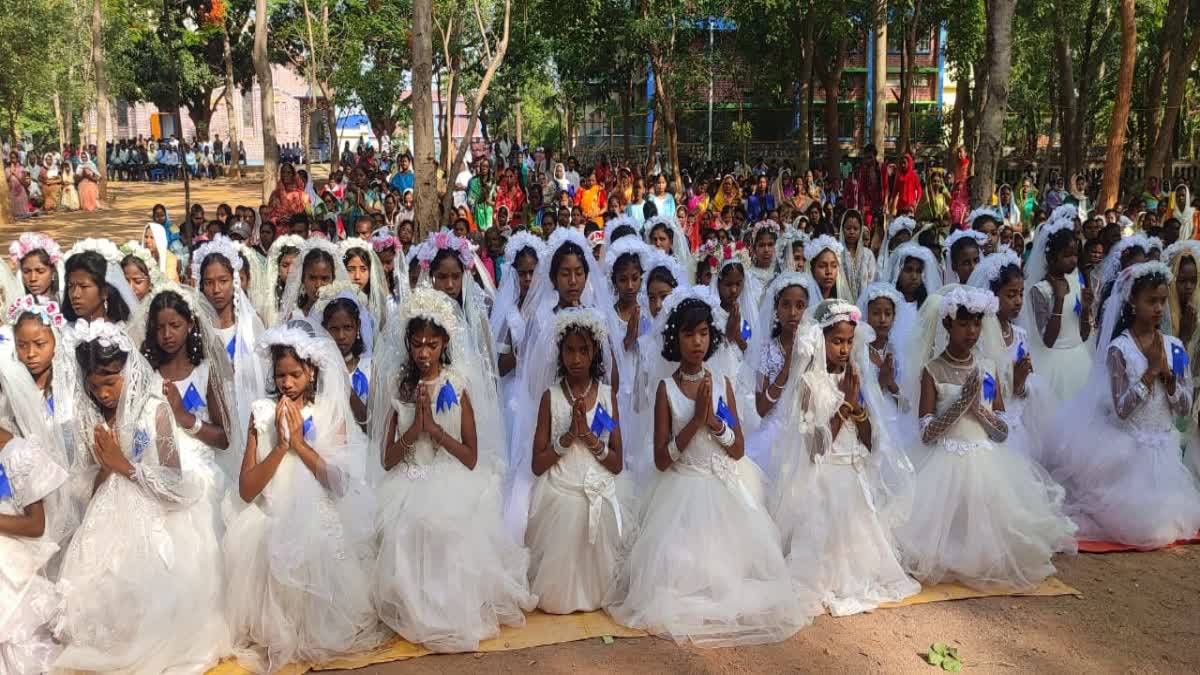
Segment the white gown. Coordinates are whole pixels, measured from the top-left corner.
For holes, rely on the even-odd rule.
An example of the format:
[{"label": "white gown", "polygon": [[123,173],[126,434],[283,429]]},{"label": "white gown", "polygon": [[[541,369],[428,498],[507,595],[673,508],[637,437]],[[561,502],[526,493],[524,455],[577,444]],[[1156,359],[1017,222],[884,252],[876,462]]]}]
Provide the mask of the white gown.
[{"label": "white gown", "polygon": [[[526,538],[530,553],[529,575],[531,590],[539,599],[538,607],[549,613],[566,614],[577,611],[591,611],[600,608],[616,575],[623,537],[628,535],[636,514],[629,509],[626,474],[613,475],[578,439],[552,467],[534,481]],[[558,383],[549,390],[550,398],[551,439],[557,439],[571,427],[571,407]],[[596,402],[587,413],[588,420],[594,420],[598,404],[611,407],[611,391],[608,385],[598,384]]]},{"label": "white gown", "polygon": [[[1086,385],[1090,370],[1093,350],[1089,343],[1082,340],[1080,333],[1080,314],[1075,311],[1076,306],[1082,307],[1082,296],[1077,273],[1066,274],[1069,291],[1064,299],[1059,333],[1052,349],[1046,349],[1040,335],[1031,337],[1039,341],[1034,350],[1037,371],[1047,382],[1054,403],[1060,403],[1070,400]],[[1052,290],[1049,281],[1041,281],[1032,289],[1031,298],[1036,323],[1042,331],[1054,305]],[[1044,313],[1038,307],[1044,308]]]},{"label": "white gown", "polygon": [[[1200,528],[1200,487],[1181,457],[1181,438],[1175,427],[1175,415],[1187,415],[1191,409],[1191,386],[1187,368],[1177,382],[1175,397],[1169,397],[1163,384],[1156,382],[1148,391],[1140,381],[1149,363],[1127,331],[1112,340],[1107,357],[1112,400],[1103,417],[1079,420],[1065,436],[1068,440],[1057,451],[1051,473],[1066,486],[1068,511],[1079,525],[1081,539],[1114,541],[1135,546],[1157,547],[1194,536]],[[1175,337],[1163,335],[1168,364],[1172,348],[1180,344]]]},{"label": "white gown", "polygon": [[[58,596],[52,583],[46,579],[44,567],[59,549],[57,544],[44,538],[33,539],[0,534],[0,614],[0,673],[15,674],[48,672],[62,648],[54,642],[49,629],[58,605]],[[26,506],[44,499],[67,482],[68,473],[35,444],[14,437],[0,452],[0,515],[22,515]]]},{"label": "white gown", "polygon": [[[1003,443],[993,442],[973,412],[963,413],[934,443],[911,452],[916,469],[912,510],[909,520],[894,532],[907,572],[929,585],[952,580],[974,588],[1030,588],[1055,571],[1050,557],[1057,551],[1075,551],[1075,525],[1062,513],[1063,491],[1041,468]],[[956,403],[963,387],[954,380],[964,380],[968,370],[948,368],[938,359],[925,365],[937,385],[936,417]],[[994,365],[977,357],[978,367],[987,373],[995,373]]]},{"label": "white gown", "polygon": [[[273,671],[289,663],[304,661],[325,662],[335,657],[377,646],[381,637],[369,593],[370,546],[346,536],[350,527],[335,502],[336,497],[323,486],[295,452],[288,451],[264,490],[229,522],[224,542],[227,577],[227,615],[241,664],[256,672]],[[275,418],[276,400],[261,399],[252,404],[259,462],[268,457],[277,440]],[[312,406],[305,406],[300,413],[306,421],[312,418]],[[316,438],[316,429],[305,434]]]},{"label": "white gown", "polygon": [[[475,651],[480,641],[498,635],[501,625],[524,626],[524,612],[534,609],[538,600],[530,593],[526,577],[529,561],[528,551],[508,538],[502,523],[501,475],[483,461],[473,471],[448,452],[433,446],[427,434],[417,439],[408,460],[387,471],[379,488],[380,554],[371,584],[375,607],[384,623],[405,639],[439,652]],[[460,403],[434,411],[434,420],[452,437],[461,438],[461,401],[466,394],[464,378],[447,368],[432,386],[435,398],[449,380]],[[416,413],[414,405],[393,399],[397,436],[411,425]],[[492,432],[480,429],[481,436]]]},{"label": "white gown", "polygon": [[65,553],[59,586],[63,596],[63,610],[54,631],[65,647],[55,668],[132,674],[185,673],[203,674],[228,652],[229,636],[221,612],[221,554],[205,507],[198,505],[199,487],[181,464],[168,404],[152,396],[137,416],[130,446],[121,448],[137,471],[134,480],[112,474],[95,490],[81,524]]},{"label": "white gown", "polygon": [[[699,432],[667,471],[661,472],[644,509],[638,536],[623,564],[618,583],[606,606],[616,622],[685,643],[709,648],[786,641],[814,616],[797,602],[781,548],[779,534],[764,505],[761,472],[751,459],[734,460],[704,431]],[[669,402],[672,430],[682,429],[693,417],[695,403],[682,393],[672,377],[662,380]],[[715,407],[728,379],[714,383],[711,405]]]},{"label": "white gown", "polygon": [[[836,617],[869,611],[886,602],[896,602],[921,591],[921,585],[907,576],[894,550],[887,528],[877,516],[870,481],[870,451],[859,439],[854,424],[843,424],[830,449],[814,458],[811,465],[780,484],[776,514],[789,567],[800,593],[811,593]],[[838,376],[826,373],[810,375],[815,385],[837,393]],[[817,419],[816,424],[828,423]]]},{"label": "white gown", "polygon": [[[218,540],[224,535],[224,519],[221,514],[230,481],[236,478],[229,475],[229,469],[217,463],[220,456],[225,466],[233,465],[232,450],[221,450],[206,444],[181,429],[178,435],[180,460],[184,472],[196,479],[203,490],[202,504],[197,508],[207,508]],[[208,361],[202,361],[185,380],[172,381],[186,407],[199,405],[188,411],[210,425],[212,420],[207,403],[210,367]],[[195,390],[194,394],[188,394],[191,387]]]},{"label": "white gown", "polygon": [[[1034,363],[1034,371],[1026,379],[1024,397],[1017,397],[1011,394],[1012,382],[1011,378],[1006,384],[1004,402],[1006,410],[1003,416],[1010,429],[1006,445],[1042,466],[1045,465],[1044,435],[1042,431],[1052,422],[1052,415],[1057,409],[1054,397],[1040,371],[1041,362],[1053,357],[1055,353],[1043,351],[1043,358]],[[1018,355],[1028,355],[1030,351],[1029,338],[1024,328],[1012,323],[1012,343],[1007,345],[1008,351],[1007,357],[1012,364],[1018,361]]]}]

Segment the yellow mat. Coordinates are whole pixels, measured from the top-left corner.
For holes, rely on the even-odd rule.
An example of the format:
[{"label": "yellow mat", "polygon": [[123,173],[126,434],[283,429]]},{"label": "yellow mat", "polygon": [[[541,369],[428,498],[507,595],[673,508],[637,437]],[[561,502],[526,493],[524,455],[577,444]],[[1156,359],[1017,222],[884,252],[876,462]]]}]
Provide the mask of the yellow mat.
[{"label": "yellow mat", "polygon": [[[601,611],[563,616],[546,614],[536,611],[527,615],[526,625],[520,628],[503,628],[499,637],[480,643],[478,652],[507,651],[607,636],[631,638],[645,636],[645,632],[619,626],[605,613]],[[942,584],[926,588],[920,593],[897,603],[885,604],[882,608],[891,608],[954,600],[1000,596],[1043,596],[1080,595],[1079,591],[1054,578],[1048,578],[1032,589],[1025,591],[979,591],[956,584]],[[430,654],[429,650],[401,639],[397,640],[377,650],[344,658],[318,666],[297,664],[284,669],[280,675],[302,675],[310,670],[356,669],[371,665],[414,658]],[[208,675],[248,675],[249,671],[242,668],[234,661],[227,661],[212,669]]]}]

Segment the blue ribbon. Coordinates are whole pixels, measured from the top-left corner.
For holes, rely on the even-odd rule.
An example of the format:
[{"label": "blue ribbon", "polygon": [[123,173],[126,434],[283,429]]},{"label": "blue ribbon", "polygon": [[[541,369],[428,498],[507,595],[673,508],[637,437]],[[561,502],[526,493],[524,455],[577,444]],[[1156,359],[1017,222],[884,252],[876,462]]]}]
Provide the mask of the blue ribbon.
[{"label": "blue ribbon", "polygon": [[1172,343],[1171,348],[1172,370],[1176,377],[1182,377],[1186,371],[1189,362],[1189,358],[1185,349],[1179,344]]},{"label": "blue ribbon", "polygon": [[313,437],[314,423],[311,416],[304,419],[302,427],[302,432],[303,436],[306,441],[311,441],[315,438]]},{"label": "blue ribbon", "polygon": [[1078,275],[1081,288],[1086,288],[1087,286],[1086,276],[1083,270],[1079,268]]},{"label": "blue ribbon", "polygon": [[186,411],[192,413],[206,406],[206,402],[203,399],[193,383],[188,385],[188,387],[182,399],[182,402]]},{"label": "blue ribbon", "polygon": [[133,441],[133,459],[136,461],[140,460],[150,442],[150,438],[146,431],[140,429],[134,434]]},{"label": "blue ribbon", "polygon": [[46,400],[47,409],[52,416],[54,413],[54,397],[52,395]]},{"label": "blue ribbon", "polygon": [[236,349],[237,339],[235,335],[229,342],[226,346],[226,350],[230,358],[233,360]]},{"label": "blue ribbon", "polygon": [[0,499],[11,499],[13,495],[12,489],[3,464],[0,464]]},{"label": "blue ribbon", "polygon": [[743,340],[749,340],[752,334],[751,326],[747,320],[743,319],[741,326],[741,336]]},{"label": "blue ribbon", "polygon": [[1074,311],[1077,315],[1081,314],[1083,307],[1080,298],[1077,297],[1074,307]]},{"label": "blue ribbon", "polygon": [[440,413],[458,404],[458,399],[454,388],[448,379],[439,391],[436,400],[436,412]]},{"label": "blue ribbon", "polygon": [[727,405],[723,397],[719,397],[715,413],[729,428],[735,428],[737,425],[737,420],[730,408]]},{"label": "blue ribbon", "polygon": [[993,377],[989,372],[984,377],[982,384],[982,393],[984,400],[990,402],[994,401],[996,394],[996,383]]},{"label": "blue ribbon", "polygon": [[1027,354],[1024,345],[1023,341],[1018,344],[1016,355],[1016,360],[1019,361],[1025,358]]},{"label": "blue ribbon", "polygon": [[616,420],[613,419],[601,403],[597,405],[590,427],[590,431],[596,436],[600,436],[605,433],[611,434],[618,426]]},{"label": "blue ribbon", "polygon": [[360,400],[364,400],[368,397],[369,385],[366,375],[360,369],[356,368],[351,377],[351,381],[353,390]]}]

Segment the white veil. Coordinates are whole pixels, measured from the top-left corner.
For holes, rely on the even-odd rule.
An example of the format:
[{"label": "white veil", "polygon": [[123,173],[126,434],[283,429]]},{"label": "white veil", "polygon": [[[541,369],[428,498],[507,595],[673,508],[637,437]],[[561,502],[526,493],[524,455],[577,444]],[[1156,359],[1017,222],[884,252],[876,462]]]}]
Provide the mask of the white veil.
[{"label": "white veil", "polygon": [[[266,282],[268,297],[267,309],[262,318],[265,326],[273,326],[281,315],[280,308],[282,300],[282,293],[277,299],[275,290],[277,286],[279,273],[279,264],[285,248],[293,248],[299,251],[303,246],[305,241],[300,235],[282,235],[275,239],[268,251],[266,266]],[[299,265],[299,255],[297,261],[293,265]]]},{"label": "white veil", "polygon": [[905,230],[915,236],[917,225],[915,220],[907,216],[898,216],[888,224],[886,232],[880,251],[877,277],[880,281],[892,278],[892,253],[897,247],[893,248],[892,240],[900,231]]},{"label": "white veil", "polygon": [[[132,313],[138,305],[138,301],[124,276],[121,263],[125,256],[120,251],[117,246],[107,239],[86,238],[76,243],[63,258],[64,271],[72,256],[88,251],[96,252],[106,260],[105,283],[115,289]],[[64,276],[59,282],[64,286],[62,290],[64,299],[67,295],[65,289],[66,280]]]},{"label": "white veil", "polygon": [[[839,241],[828,235],[821,235],[811,240],[805,247],[805,256],[807,273],[812,277],[814,259],[822,253],[828,251],[833,252],[838,263],[838,272],[834,289],[834,297],[852,303],[854,299],[846,296],[850,295],[850,287],[847,281],[843,264],[845,256],[845,249]],[[818,291],[815,296],[810,296],[810,307],[814,308],[821,299],[818,284],[813,276],[814,286]]]},{"label": "white veil", "polygon": [[370,242],[357,238],[349,238],[337,244],[344,265],[345,259],[352,251],[357,254],[366,256],[369,269],[369,281],[368,306],[375,326],[382,326],[386,322],[388,307],[388,299],[389,289],[384,271],[383,265]]},{"label": "white veil", "polygon": [[64,267],[64,257],[60,246],[54,239],[44,233],[27,231],[20,234],[18,238],[10,244],[9,251],[10,258],[16,271],[17,281],[22,289],[20,293],[12,298],[14,302],[28,292],[24,287],[23,280],[19,278],[22,259],[39,249],[45,253],[57,279],[57,296],[48,298],[41,298],[43,302],[52,301],[57,303],[64,297],[66,281]]},{"label": "white veil", "polygon": [[661,225],[666,227],[670,235],[672,248],[671,253],[681,264],[685,264],[690,258],[690,246],[686,235],[675,218],[671,216],[660,215],[646,221],[641,229],[642,235],[646,242],[652,246],[650,239],[655,228]]},{"label": "white veil", "polygon": [[500,343],[511,334],[511,344],[519,345],[524,337],[525,324],[520,311],[520,288],[515,265],[522,252],[528,249],[532,252],[538,265],[546,256],[546,245],[539,237],[524,231],[518,231],[506,243],[504,254],[505,273],[501,275],[500,287],[493,305],[490,320],[493,336]]},{"label": "white veil", "polygon": [[972,239],[977,245],[981,253],[986,250],[988,239],[987,235],[976,230],[969,229],[965,230],[956,230],[949,235],[942,244],[943,250],[943,262],[942,277],[945,284],[959,283],[953,268],[951,249],[957,242],[963,239]]},{"label": "white veil", "polygon": [[312,238],[305,241],[301,247],[300,252],[289,271],[288,278],[280,305],[280,312],[277,318],[279,322],[284,322],[292,318],[295,310],[299,308],[300,295],[304,292],[303,281],[303,271],[308,258],[322,252],[328,255],[333,261],[333,282],[348,280],[348,275],[346,271],[338,245],[326,239]]}]

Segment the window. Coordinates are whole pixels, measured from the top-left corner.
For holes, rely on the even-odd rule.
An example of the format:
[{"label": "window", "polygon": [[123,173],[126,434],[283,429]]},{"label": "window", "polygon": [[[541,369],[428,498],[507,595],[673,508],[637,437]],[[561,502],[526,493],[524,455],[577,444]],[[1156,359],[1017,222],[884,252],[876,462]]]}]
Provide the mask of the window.
[{"label": "window", "polygon": [[253,90],[247,90],[242,93],[242,128],[252,131],[254,128],[254,111]]}]

